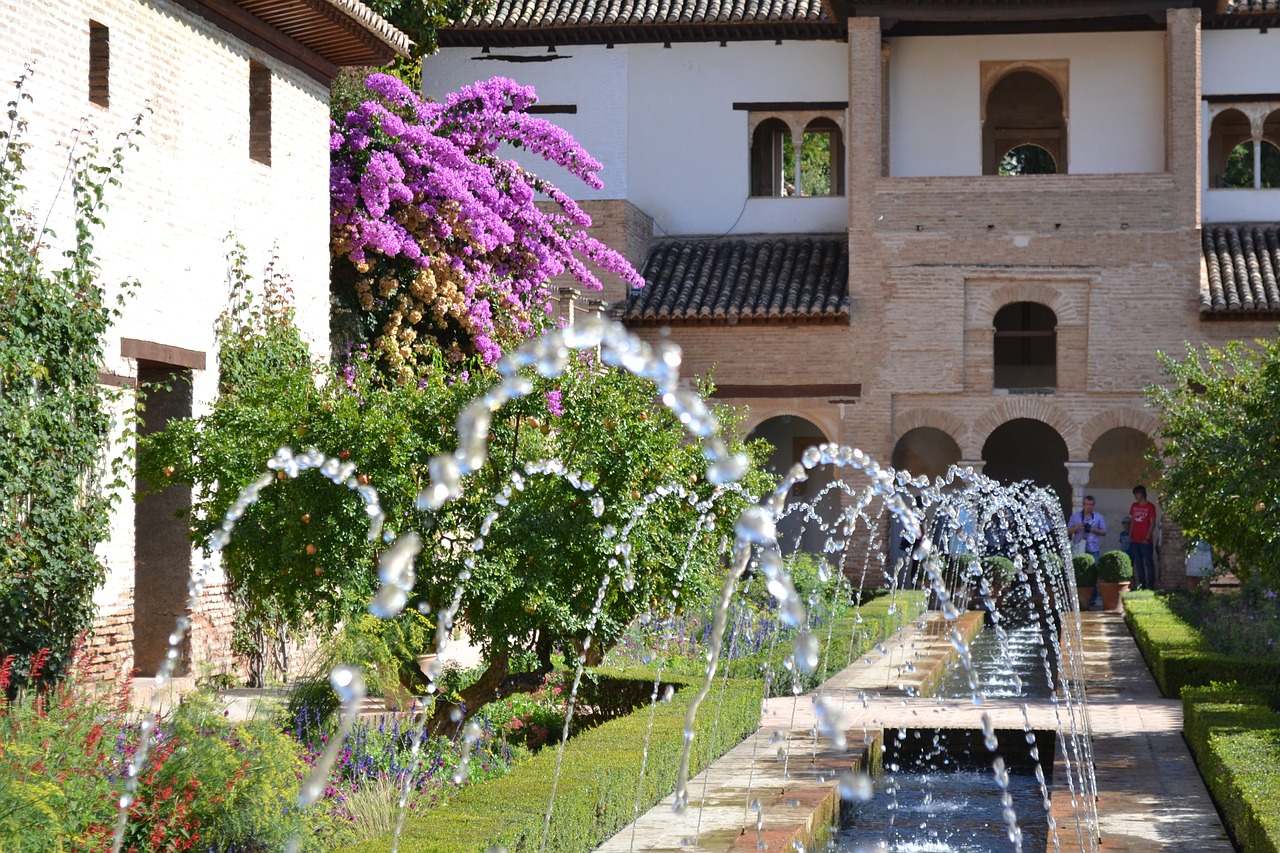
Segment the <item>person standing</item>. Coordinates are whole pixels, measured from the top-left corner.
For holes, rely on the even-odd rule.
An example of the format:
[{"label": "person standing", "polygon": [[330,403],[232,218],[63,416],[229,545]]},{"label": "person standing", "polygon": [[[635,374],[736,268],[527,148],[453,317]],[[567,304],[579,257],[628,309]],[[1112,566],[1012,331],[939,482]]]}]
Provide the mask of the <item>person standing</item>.
[{"label": "person standing", "polygon": [[1100,547],[1099,538],[1105,536],[1107,532],[1105,521],[1100,513],[1094,512],[1095,500],[1091,494],[1084,497],[1082,510],[1073,513],[1068,522],[1068,532],[1071,536],[1073,544],[1084,543],[1084,552],[1094,557],[1096,563],[1100,561]]},{"label": "person standing", "polygon": [[1132,490],[1135,501],[1130,507],[1129,514],[1131,520],[1128,553],[1134,568],[1136,589],[1156,589],[1156,570],[1154,560],[1154,542],[1157,518],[1157,506],[1147,500],[1147,492],[1144,486],[1138,485]]}]

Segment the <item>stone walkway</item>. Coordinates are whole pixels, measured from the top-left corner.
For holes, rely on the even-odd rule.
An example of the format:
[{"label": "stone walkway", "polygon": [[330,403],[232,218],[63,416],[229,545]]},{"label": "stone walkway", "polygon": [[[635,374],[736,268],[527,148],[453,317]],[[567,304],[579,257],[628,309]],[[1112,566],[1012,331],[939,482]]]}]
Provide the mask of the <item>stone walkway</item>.
[{"label": "stone walkway", "polygon": [[[689,809],[675,816],[670,797],[599,848],[607,853],[644,850],[737,851],[810,849],[823,840],[839,805],[835,779],[844,771],[865,767],[868,747],[879,742],[884,730],[921,728],[977,729],[985,712],[997,730],[1021,730],[1028,719],[1033,729],[1070,731],[1070,721],[1058,722],[1066,703],[993,701],[923,699],[915,696],[954,652],[941,623],[931,622],[923,630],[909,629],[869,660],[856,662],[825,684],[828,707],[841,709],[850,749],[839,753],[813,741],[814,707],[812,697],[770,699],[759,731],[690,782]],[[1181,735],[1182,715],[1180,702],[1162,698],[1119,614],[1094,612],[1081,614],[1081,634],[1073,640],[1082,648],[1096,782],[1099,838],[1082,837],[1073,802],[1088,799],[1064,789],[1070,775],[1059,747],[1054,773],[1053,812],[1058,828],[1056,846],[1051,835],[1047,850],[1168,851],[1191,853],[1232,853],[1232,849]]]}]

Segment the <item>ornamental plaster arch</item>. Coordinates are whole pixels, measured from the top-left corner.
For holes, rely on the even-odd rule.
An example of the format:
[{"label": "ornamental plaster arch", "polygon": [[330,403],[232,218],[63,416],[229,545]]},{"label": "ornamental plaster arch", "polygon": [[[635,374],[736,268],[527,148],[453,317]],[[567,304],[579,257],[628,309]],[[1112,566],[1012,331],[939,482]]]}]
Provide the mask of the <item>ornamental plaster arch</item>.
[{"label": "ornamental plaster arch", "polygon": [[1081,428],[1080,435],[1082,442],[1087,448],[1091,448],[1108,431],[1119,428],[1130,428],[1153,439],[1159,428],[1159,420],[1151,412],[1141,409],[1125,407],[1112,407],[1089,419]]},{"label": "ornamental plaster arch", "polygon": [[1037,395],[1014,395],[989,410],[975,422],[966,442],[961,446],[967,458],[975,459],[982,458],[982,450],[993,432],[1007,422],[1019,419],[1028,419],[1042,422],[1054,429],[1067,445],[1069,459],[1087,459],[1088,447],[1082,442],[1080,427],[1062,408],[1052,403],[1048,398]]},{"label": "ornamental plaster arch", "polygon": [[946,410],[930,407],[918,407],[894,415],[891,429],[890,446],[895,447],[910,431],[921,428],[932,428],[946,434],[962,448],[966,446],[969,430],[969,426],[958,416]]},{"label": "ornamental plaster arch", "polygon": [[995,315],[1007,305],[1025,302],[1043,304],[1054,312],[1059,327],[1085,326],[1086,320],[1086,307],[1077,287],[1067,290],[1045,281],[1020,281],[1006,283],[993,288],[978,290],[970,304],[970,328],[993,328]]},{"label": "ornamental plaster arch", "polygon": [[1068,90],[1069,64],[1064,58],[1052,60],[1028,60],[984,61],[980,63],[980,121],[985,125],[990,96],[994,88],[1004,79],[1014,73],[1024,71],[1036,74],[1046,79],[1057,91],[1061,99],[1061,105],[1064,123],[1069,121],[1069,107],[1070,103]]}]

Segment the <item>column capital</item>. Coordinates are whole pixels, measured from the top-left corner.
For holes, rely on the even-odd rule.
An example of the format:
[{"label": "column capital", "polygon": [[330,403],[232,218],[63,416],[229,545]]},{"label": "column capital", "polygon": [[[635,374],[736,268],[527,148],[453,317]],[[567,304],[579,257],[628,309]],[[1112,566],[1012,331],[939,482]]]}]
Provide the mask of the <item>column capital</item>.
[{"label": "column capital", "polygon": [[1093,466],[1093,462],[1083,461],[1068,461],[1063,464],[1067,471],[1069,484],[1075,489],[1082,489],[1089,484],[1091,470]]}]

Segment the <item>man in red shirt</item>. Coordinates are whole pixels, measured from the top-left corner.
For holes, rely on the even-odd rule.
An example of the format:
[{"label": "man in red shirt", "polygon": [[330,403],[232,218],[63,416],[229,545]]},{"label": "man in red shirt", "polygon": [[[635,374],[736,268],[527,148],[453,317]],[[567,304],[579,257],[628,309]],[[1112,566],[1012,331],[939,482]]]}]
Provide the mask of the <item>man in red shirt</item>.
[{"label": "man in red shirt", "polygon": [[1156,572],[1154,560],[1154,539],[1156,530],[1157,508],[1155,504],[1148,501],[1145,487],[1139,485],[1132,490],[1135,501],[1129,511],[1131,522],[1128,552],[1134,567],[1135,577],[1134,581],[1135,589],[1156,589]]}]

